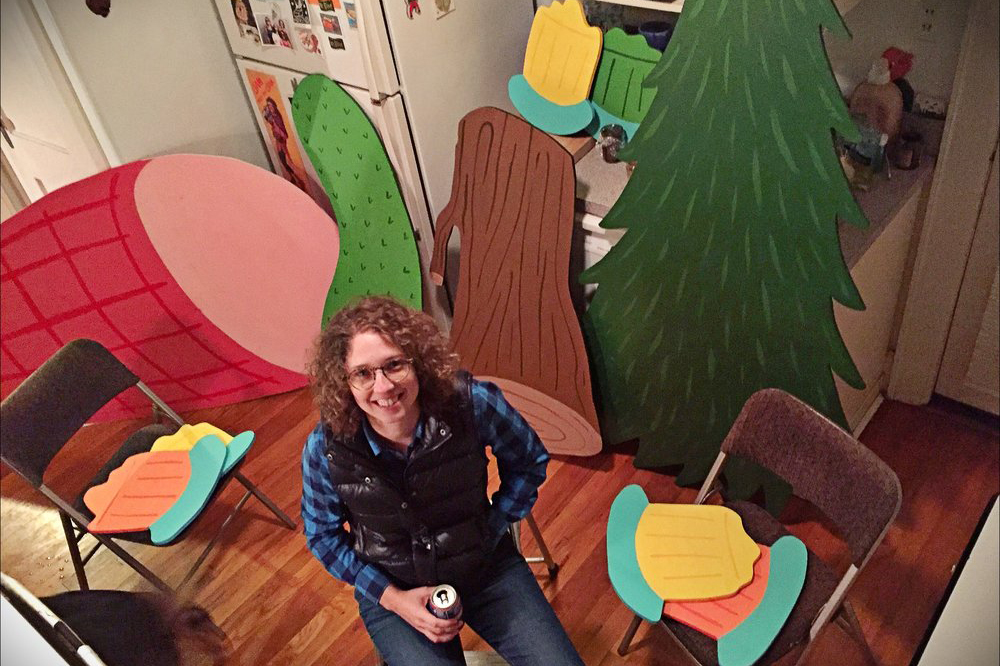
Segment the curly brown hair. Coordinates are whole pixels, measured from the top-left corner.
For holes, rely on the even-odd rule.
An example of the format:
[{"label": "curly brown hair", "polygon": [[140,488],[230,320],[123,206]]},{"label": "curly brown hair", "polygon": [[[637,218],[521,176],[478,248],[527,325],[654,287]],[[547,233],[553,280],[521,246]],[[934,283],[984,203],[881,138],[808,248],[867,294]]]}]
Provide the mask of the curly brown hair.
[{"label": "curly brown hair", "polygon": [[458,357],[450,351],[448,342],[431,317],[420,311],[414,310],[387,296],[368,296],[335,313],[318,338],[308,368],[315,401],[320,410],[321,417],[336,437],[344,439],[355,436],[361,423],[362,411],[355,401],[347,378],[346,361],[352,339],[358,333],[375,332],[400,348],[412,361],[419,385],[418,401],[426,413],[441,417],[447,412],[456,394],[454,375],[458,367]]}]

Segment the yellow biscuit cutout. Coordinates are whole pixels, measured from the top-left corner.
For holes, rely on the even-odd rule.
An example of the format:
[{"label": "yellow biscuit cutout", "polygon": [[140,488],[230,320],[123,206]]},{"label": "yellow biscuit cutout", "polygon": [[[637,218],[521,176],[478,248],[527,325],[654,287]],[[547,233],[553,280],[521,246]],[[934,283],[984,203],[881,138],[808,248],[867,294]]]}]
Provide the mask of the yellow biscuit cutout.
[{"label": "yellow biscuit cutout", "polygon": [[174,434],[159,437],[152,446],[151,451],[182,451],[192,449],[199,439],[208,435],[216,435],[223,443],[228,445],[233,438],[222,430],[208,423],[203,422],[195,425],[186,424],[181,426]]},{"label": "yellow biscuit cutout", "polygon": [[721,506],[649,504],[640,518],[635,536],[636,552],[639,567],[650,588],[666,601],[686,601],[722,598],[733,594],[752,581],[754,564],[761,554],[760,548],[744,531],[740,517],[730,509]]},{"label": "yellow biscuit cutout", "polygon": [[537,9],[529,36],[525,57],[523,73],[525,78],[535,92],[549,101],[564,106],[580,103],[588,97],[602,48],[602,33],[599,28],[589,26],[579,0],[566,0]]}]

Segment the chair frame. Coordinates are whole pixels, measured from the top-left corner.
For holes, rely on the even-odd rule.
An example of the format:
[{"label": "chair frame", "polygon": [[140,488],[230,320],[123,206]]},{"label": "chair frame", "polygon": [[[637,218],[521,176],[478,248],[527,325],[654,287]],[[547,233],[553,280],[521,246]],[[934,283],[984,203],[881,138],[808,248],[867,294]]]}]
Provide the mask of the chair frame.
[{"label": "chair frame", "polygon": [[[176,594],[188,583],[220,539],[222,534],[237,513],[253,494],[280,520],[290,529],[295,529],[296,524],[290,517],[279,509],[275,503],[241,473],[238,468],[232,474],[246,489],[242,497],[233,508],[177,587],[173,589],[115,541],[112,535],[89,532],[86,527],[90,521],[73,506],[42,481],[37,486],[29,480],[32,485],[57,507],[74,570],[81,590],[90,590],[85,569],[86,565],[102,545],[106,547],[123,561],[157,588],[167,593]],[[134,385],[152,402],[154,418],[159,422],[161,414],[179,426],[185,425],[185,421],[149,388],[140,380]],[[97,539],[97,544],[85,555],[81,555],[79,543],[88,534]],[[0,456],[9,466],[20,474],[17,466],[8,462],[6,457]]]},{"label": "chair frame", "polygon": [[[899,505],[897,505],[890,519],[866,553],[858,566],[853,561],[840,580],[829,598],[821,608],[810,626],[808,638],[801,653],[795,662],[796,666],[802,664],[810,653],[820,632],[833,620],[864,649],[866,658],[872,665],[879,663],[865,637],[856,615],[850,605],[846,603],[846,596],[860,572],[868,562],[883,541],[899,512]],[[705,504],[710,497],[721,491],[721,482],[718,478],[729,455],[726,451],[720,450],[694,501],[695,506]],[[643,619],[640,615],[635,614],[617,648],[618,656],[625,656],[632,640]],[[702,665],[662,620],[658,624],[662,624],[669,634],[694,664]],[[826,420],[831,427],[842,429],[817,411],[816,415]]]}]

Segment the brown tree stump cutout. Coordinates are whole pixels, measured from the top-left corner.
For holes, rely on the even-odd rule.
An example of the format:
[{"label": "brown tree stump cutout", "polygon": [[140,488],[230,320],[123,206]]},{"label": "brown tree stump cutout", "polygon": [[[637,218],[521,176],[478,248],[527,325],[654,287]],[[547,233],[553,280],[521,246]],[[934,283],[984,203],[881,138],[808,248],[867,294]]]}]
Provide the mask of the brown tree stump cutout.
[{"label": "brown tree stump cutout", "polygon": [[456,227],[461,238],[459,276],[451,340],[465,367],[479,378],[495,382],[537,432],[551,453],[585,455],[598,453],[602,446],[592,394],[591,379],[583,338],[569,292],[569,259],[574,220],[575,177],[572,158],[555,140],[518,118],[496,108],[480,108],[469,113],[460,123],[451,199],[437,220],[430,275],[438,285],[442,284],[448,239]]}]

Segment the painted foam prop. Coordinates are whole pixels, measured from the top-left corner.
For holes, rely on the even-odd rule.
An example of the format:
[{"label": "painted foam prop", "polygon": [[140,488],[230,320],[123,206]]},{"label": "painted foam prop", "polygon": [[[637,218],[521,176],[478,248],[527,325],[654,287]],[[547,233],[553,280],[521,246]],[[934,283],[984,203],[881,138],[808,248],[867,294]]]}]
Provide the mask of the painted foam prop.
[{"label": "painted foam prop", "polygon": [[612,506],[607,529],[607,547],[609,576],[617,594],[628,607],[648,621],[658,622],[665,613],[718,641],[718,653],[721,666],[749,666],[762,656],[773,642],[790,615],[803,587],[807,568],[807,552],[801,541],[791,536],[781,537],[771,547],[759,546],[760,556],[754,564],[752,581],[730,596],[704,601],[665,601],[651,586],[645,577],[641,562],[652,554],[638,549],[640,522],[650,506],[674,506],[670,505],[649,505],[643,489],[631,484],[620,492]]},{"label": "painted foam prop", "polygon": [[643,35],[629,35],[619,28],[613,28],[604,35],[603,48],[591,95],[591,102],[594,108],[594,119],[587,128],[588,133],[598,139],[601,127],[610,124],[617,124],[624,127],[627,139],[631,139],[650,106],[655,95],[655,89],[643,86],[644,81],[662,55],[660,51],[649,46]]},{"label": "painted foam prop", "polygon": [[292,116],[306,151],[332,204],[341,235],[340,256],[337,273],[323,309],[324,322],[355,296],[388,294],[417,309],[421,308],[421,281],[418,255],[409,217],[394,173],[379,135],[359,105],[341,86],[322,75],[315,74],[306,77],[297,87],[292,100]]},{"label": "painted foam prop", "polygon": [[88,490],[84,496],[84,503],[96,515],[88,525],[88,530],[95,533],[115,533],[139,531],[149,528],[151,541],[158,545],[167,544],[175,538],[196,518],[210,498],[220,477],[226,455],[226,446],[215,434],[203,437],[189,450],[169,450],[151,451],[130,456],[120,467],[111,472],[107,481]]},{"label": "painted foam prop", "polygon": [[[0,391],[4,397],[65,343],[80,337],[95,339],[110,350],[171,406],[181,411],[216,406],[304,387],[305,355],[320,328],[324,301],[336,268],[338,238],[336,226],[315,202],[293,185],[272,173],[234,159],[199,155],[169,155],[120,166],[52,192],[0,225],[0,275],[4,296],[0,304],[2,364]],[[95,421],[147,414],[149,401],[136,391],[125,392],[97,413]]]},{"label": "painted foam prop", "polygon": [[599,28],[589,26],[579,0],[565,0],[537,9],[532,25],[525,54],[523,74],[512,77],[508,85],[509,96],[518,112],[531,123],[544,131],[561,135],[570,134],[585,128],[593,117],[593,110],[587,99],[601,52],[602,34]]},{"label": "painted foam prop", "polygon": [[192,449],[202,438],[208,435],[213,435],[219,438],[226,446],[226,454],[220,475],[225,475],[245,456],[254,440],[254,432],[245,430],[234,437],[222,430],[208,423],[203,422],[195,425],[187,424],[182,425],[175,434],[160,436],[151,447],[150,451],[184,451]]},{"label": "painted foam prop", "polygon": [[[584,321],[605,438],[609,443],[640,439],[635,465],[646,469],[682,463],[678,484],[689,485],[704,479],[744,401],[760,387],[778,387],[798,397],[841,424],[845,423],[832,374],[856,388],[864,385],[834,323],[832,299],[857,310],[864,306],[844,262],[837,234],[837,217],[865,225],[834,149],[830,128],[845,136],[858,137],[824,53],[820,28],[846,35],[841,18],[830,0],[782,4],[780,10],[754,0],[688,1],[667,50],[644,83],[658,91],[640,127],[619,158],[638,163],[623,192],[602,222],[602,227],[628,230],[603,259],[583,273],[581,281],[599,284]],[[725,470],[728,497],[747,498],[763,484],[769,511],[778,512],[791,491],[782,480],[747,461],[732,460]]]},{"label": "painted foam prop", "polygon": [[441,285],[449,236],[457,227],[462,240],[451,342],[463,365],[479,378],[495,382],[537,432],[550,452],[590,456],[601,449],[585,347],[569,291],[569,260],[574,221],[575,176],[572,158],[556,141],[519,118],[495,108],[480,108],[469,113],[459,124],[455,174],[450,201],[437,220],[430,274]]}]

